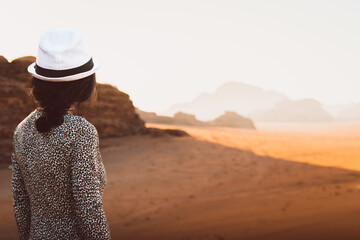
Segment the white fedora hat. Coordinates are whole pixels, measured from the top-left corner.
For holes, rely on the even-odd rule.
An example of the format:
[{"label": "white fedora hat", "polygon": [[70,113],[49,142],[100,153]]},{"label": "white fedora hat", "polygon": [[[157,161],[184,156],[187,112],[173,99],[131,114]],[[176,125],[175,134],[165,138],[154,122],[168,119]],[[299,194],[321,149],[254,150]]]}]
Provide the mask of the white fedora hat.
[{"label": "white fedora hat", "polygon": [[32,63],[28,68],[28,72],[35,77],[42,80],[54,82],[64,82],[78,80],[91,75],[100,67],[100,63],[93,58],[88,47],[79,32],[75,30],[61,29],[53,29],[48,31],[41,37],[36,62]]}]

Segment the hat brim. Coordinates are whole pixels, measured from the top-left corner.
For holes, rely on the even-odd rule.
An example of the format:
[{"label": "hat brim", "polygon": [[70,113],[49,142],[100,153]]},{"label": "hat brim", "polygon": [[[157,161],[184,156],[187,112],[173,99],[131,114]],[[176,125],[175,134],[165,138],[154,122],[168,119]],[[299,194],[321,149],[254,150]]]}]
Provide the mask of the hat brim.
[{"label": "hat brim", "polygon": [[65,82],[79,80],[88,76],[92,75],[101,65],[101,63],[95,59],[93,59],[93,68],[88,71],[76,74],[63,77],[48,77],[37,74],[35,68],[36,62],[35,62],[30,65],[29,65],[27,69],[30,74],[36,78],[40,79],[41,80],[55,82]]}]

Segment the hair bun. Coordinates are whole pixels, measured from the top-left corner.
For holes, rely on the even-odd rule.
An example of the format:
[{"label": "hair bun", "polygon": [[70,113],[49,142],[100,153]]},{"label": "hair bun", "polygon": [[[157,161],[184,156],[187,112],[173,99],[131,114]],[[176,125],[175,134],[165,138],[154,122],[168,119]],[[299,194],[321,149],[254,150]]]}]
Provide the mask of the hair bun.
[{"label": "hair bun", "polygon": [[38,131],[43,133],[46,132],[50,131],[51,128],[62,124],[64,120],[64,114],[66,113],[66,109],[62,108],[57,108],[59,109],[44,109],[43,114],[36,122],[36,127]]}]

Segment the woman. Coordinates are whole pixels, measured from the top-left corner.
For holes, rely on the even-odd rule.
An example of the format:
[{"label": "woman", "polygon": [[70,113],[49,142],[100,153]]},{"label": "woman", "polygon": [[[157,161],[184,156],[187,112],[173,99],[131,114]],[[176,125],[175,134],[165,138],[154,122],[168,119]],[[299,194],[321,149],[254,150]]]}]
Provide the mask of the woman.
[{"label": "woman", "polygon": [[110,231],[102,204],[102,196],[106,181],[106,174],[99,150],[98,134],[96,128],[83,117],[71,114],[70,110],[73,106],[90,99],[96,86],[95,73],[99,66],[97,61],[93,60],[88,48],[77,30],[49,30],[40,40],[38,55],[35,63],[31,64],[27,69],[32,76],[31,83],[31,91],[39,107],[29,114],[16,128],[14,134],[12,160],[13,167],[12,186],[14,202],[14,211],[20,239],[110,239]]}]

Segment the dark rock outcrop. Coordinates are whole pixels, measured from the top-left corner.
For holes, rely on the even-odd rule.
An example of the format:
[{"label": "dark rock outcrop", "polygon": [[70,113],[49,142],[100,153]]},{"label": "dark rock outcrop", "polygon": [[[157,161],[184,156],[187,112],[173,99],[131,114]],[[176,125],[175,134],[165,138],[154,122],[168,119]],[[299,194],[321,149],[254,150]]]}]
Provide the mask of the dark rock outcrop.
[{"label": "dark rock outcrop", "polygon": [[109,84],[97,84],[97,100],[91,107],[84,110],[82,114],[85,118],[96,126],[100,137],[111,137],[132,135],[145,131],[144,121],[135,113],[135,109],[129,95],[120,91],[115,87]]},{"label": "dark rock outcrop", "polygon": [[21,121],[35,108],[35,104],[31,101],[29,99],[27,92],[27,84],[29,77],[26,71],[27,66],[31,64],[36,59],[33,57],[28,57],[17,59],[9,63],[4,57],[0,56],[0,113],[1,111],[0,120],[0,165],[8,164],[10,161],[10,156],[12,149],[12,138],[15,127]]},{"label": "dark rock outcrop", "polygon": [[147,128],[142,132],[140,133],[143,135],[149,135],[153,137],[158,137],[166,135],[176,136],[179,137],[184,136],[188,136],[190,135],[186,132],[182,130],[178,129],[167,129],[151,128]]}]

